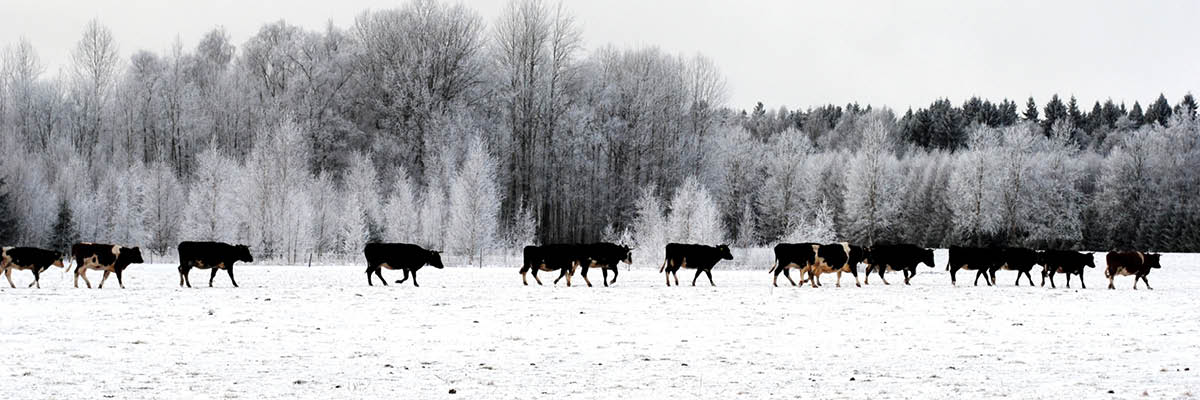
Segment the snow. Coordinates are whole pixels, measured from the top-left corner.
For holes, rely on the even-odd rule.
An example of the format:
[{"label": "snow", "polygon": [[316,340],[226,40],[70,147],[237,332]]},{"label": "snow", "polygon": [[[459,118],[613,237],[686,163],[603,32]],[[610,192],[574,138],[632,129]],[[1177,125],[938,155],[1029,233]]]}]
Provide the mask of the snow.
[{"label": "snow", "polygon": [[[856,289],[850,276],[834,288],[834,276],[825,275],[823,288],[772,287],[765,269],[739,271],[737,263],[719,264],[713,275],[718,286],[665,287],[657,268],[624,269],[614,287],[522,286],[516,267],[421,269],[419,289],[408,285],[367,287],[362,265],[308,267],[237,265],[238,289],[221,272],[213,289],[204,286],[206,271],[192,271],[194,289],[179,289],[177,273],[171,265],[135,265],[129,270],[124,291],[111,279],[104,290],[75,289],[58,268],[47,272],[40,290],[23,288],[32,278],[24,271],[13,273],[19,289],[0,289],[0,398],[116,397],[121,398],[431,398],[435,397],[500,398],[974,398],[986,397],[1051,398],[1179,398],[1200,394],[1200,278],[1193,272],[1200,255],[1167,254],[1149,279],[1155,290],[1131,290],[1132,277],[1118,277],[1118,291],[1106,290],[1102,254],[1097,269],[1086,272],[1088,290],[1012,287],[1015,271],[998,271],[1000,287],[970,286],[973,274],[952,288],[944,268],[945,252],[937,252],[938,269],[923,266],[910,287],[903,286],[899,273],[889,273],[890,287],[873,278],[871,285]],[[384,275],[394,281],[402,274],[388,270]]]}]

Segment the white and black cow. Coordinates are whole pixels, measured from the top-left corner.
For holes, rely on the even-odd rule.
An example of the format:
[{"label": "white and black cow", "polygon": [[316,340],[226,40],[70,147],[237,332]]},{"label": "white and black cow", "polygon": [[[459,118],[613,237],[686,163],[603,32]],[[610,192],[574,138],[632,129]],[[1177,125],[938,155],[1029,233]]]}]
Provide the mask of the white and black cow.
[{"label": "white and black cow", "polygon": [[836,272],[837,276],[836,287],[840,287],[840,282],[843,272],[849,272],[855,277],[857,287],[862,287],[858,277],[858,264],[864,261],[866,257],[864,249],[859,246],[851,245],[845,242],[820,245],[816,250],[816,258],[809,263],[806,269],[810,277],[811,287],[821,286],[819,279],[821,274]]},{"label": "white and black cow", "polygon": [[226,271],[234,287],[238,287],[234,275],[234,265],[236,261],[253,262],[253,258],[247,245],[234,245],[218,242],[203,242],[183,241],[177,247],[180,263],[178,269],[180,276],[180,286],[192,287],[190,283],[189,273],[191,268],[204,269],[211,269],[209,286],[213,288],[213,282],[218,271],[222,269]]},{"label": "white and black cow", "polygon": [[12,270],[31,270],[34,276],[34,281],[28,286],[40,288],[40,275],[52,265],[57,267],[64,268],[62,252],[29,247],[4,247],[0,253],[0,270],[6,277],[12,288],[16,287],[11,277]]},{"label": "white and black cow", "polygon": [[660,273],[666,272],[667,286],[671,286],[671,277],[674,276],[676,286],[680,285],[676,274],[680,268],[689,268],[697,270],[691,285],[695,286],[695,282],[702,272],[706,274],[712,286],[715,286],[711,273],[712,268],[721,260],[733,260],[730,248],[725,244],[714,246],[691,244],[670,243],[665,246],[665,257],[664,262],[660,268]]},{"label": "white and black cow", "polygon": [[[605,242],[599,242],[590,244],[578,246],[577,250],[583,252],[578,262],[581,269],[581,275],[589,287],[593,286],[588,278],[588,272],[589,268],[600,268],[602,272],[603,285],[606,287],[611,283],[615,283],[618,273],[618,263],[623,262],[627,264],[632,264],[632,251],[629,247]],[[609,282],[607,276],[610,269],[613,274],[613,280]]]},{"label": "white and black cow", "polygon": [[86,274],[87,270],[92,269],[104,271],[99,287],[102,288],[104,283],[110,274],[115,273],[121,288],[124,288],[122,276],[125,269],[131,264],[144,262],[139,247],[123,247],[118,245],[91,243],[76,243],[71,249],[72,257],[76,263],[74,285],[78,288],[78,281],[81,276],[88,288],[92,288]]},{"label": "white and black cow", "polygon": [[805,276],[812,261],[815,260],[817,251],[820,245],[816,243],[781,243],[774,246],[775,262],[768,272],[773,274],[773,285],[777,287],[778,276],[782,273],[793,286],[797,286],[797,282],[790,277],[789,271],[794,268],[800,270],[801,285],[809,280]]},{"label": "white and black cow", "polygon": [[364,248],[364,254],[367,261],[366,273],[368,277],[368,284],[373,287],[372,274],[379,277],[383,285],[387,286],[386,280],[382,277],[381,270],[385,268],[392,270],[399,269],[403,271],[403,278],[394,282],[398,284],[403,283],[411,274],[413,286],[419,287],[416,277],[416,272],[425,265],[430,265],[439,269],[444,268],[440,256],[440,251],[427,250],[415,244],[397,243],[368,243]]},{"label": "white and black cow", "polygon": [[886,285],[891,285],[886,281],[884,273],[888,271],[899,271],[903,273],[905,285],[910,285],[910,279],[917,274],[917,266],[922,263],[933,269],[934,265],[934,251],[911,244],[883,244],[873,246],[866,251],[866,258],[865,262],[867,265],[863,283],[869,285],[869,276],[875,270]]},{"label": "white and black cow", "polygon": [[1070,286],[1070,279],[1071,275],[1078,275],[1081,287],[1086,289],[1083,277],[1085,267],[1095,268],[1094,253],[1081,253],[1076,251],[1064,250],[1047,250],[1039,253],[1040,263],[1043,267],[1042,274],[1042,281],[1041,285],[1043,287],[1048,277],[1052,288],[1055,288],[1054,276],[1057,272],[1066,275],[1068,289]]},{"label": "white and black cow", "polygon": [[1030,286],[1034,286],[1030,273],[1034,266],[1040,263],[1039,255],[1037,251],[1025,248],[1009,247],[994,250],[1000,258],[998,262],[992,264],[989,274],[990,279],[994,284],[996,281],[996,271],[1001,270],[1010,270],[1018,272],[1015,285],[1019,286],[1020,278],[1022,274],[1026,276]]},{"label": "white and black cow", "polygon": [[1161,254],[1151,254],[1138,251],[1126,252],[1118,252],[1114,251],[1107,254],[1106,259],[1107,263],[1105,274],[1109,281],[1108,289],[1115,289],[1113,282],[1116,275],[1127,276],[1134,275],[1135,282],[1133,287],[1136,291],[1139,278],[1144,282],[1147,289],[1152,290],[1146,278],[1151,269],[1161,268],[1160,260]]},{"label": "white and black cow", "polygon": [[959,269],[978,271],[975,280],[975,284],[977,287],[979,277],[983,277],[988,286],[993,286],[989,272],[999,264],[1001,259],[998,249],[950,246],[947,268],[952,279],[952,284],[956,285],[956,274]]},{"label": "white and black cow", "polygon": [[576,267],[588,259],[580,245],[572,244],[551,244],[540,246],[526,246],[523,250],[523,263],[520,271],[524,285],[528,285],[526,274],[531,273],[538,284],[542,286],[542,282],[538,276],[538,271],[559,271],[559,276],[552,282],[556,284],[565,277],[567,287],[572,285],[571,279]]}]

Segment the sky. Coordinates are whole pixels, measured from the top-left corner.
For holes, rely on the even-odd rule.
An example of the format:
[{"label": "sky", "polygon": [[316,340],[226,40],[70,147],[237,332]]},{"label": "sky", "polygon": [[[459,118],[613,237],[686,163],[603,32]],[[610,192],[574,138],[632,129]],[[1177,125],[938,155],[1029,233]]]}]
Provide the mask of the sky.
[{"label": "sky", "polygon": [[[684,55],[705,54],[720,66],[729,83],[731,108],[750,109],[760,100],[770,108],[802,109],[818,105],[857,102],[901,110],[927,105],[939,97],[959,103],[972,96],[1015,99],[1021,106],[1030,95],[1042,106],[1054,92],[1066,97],[1074,94],[1085,107],[1098,100],[1147,103],[1163,92],[1172,103],[1200,87],[1200,52],[1194,28],[1200,19],[1200,1],[903,1],[841,1],[611,0],[600,1],[564,0],[581,25],[588,50],[611,44],[621,47],[657,46],[665,51]],[[95,17],[112,30],[124,58],[141,48],[165,53],[177,37],[191,49],[203,33],[223,25],[239,46],[264,24],[281,19],[317,31],[328,23],[347,28],[363,10],[399,7],[403,1],[361,0],[166,0],[0,0],[0,45],[10,45],[23,36],[35,46],[50,75],[62,70],[87,21]],[[491,26],[508,0],[477,0],[465,2]]]}]

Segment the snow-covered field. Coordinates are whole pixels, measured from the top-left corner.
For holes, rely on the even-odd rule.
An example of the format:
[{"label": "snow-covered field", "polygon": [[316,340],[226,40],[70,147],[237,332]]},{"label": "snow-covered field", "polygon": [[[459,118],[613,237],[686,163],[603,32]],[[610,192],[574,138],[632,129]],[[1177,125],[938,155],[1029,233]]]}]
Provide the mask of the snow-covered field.
[{"label": "snow-covered field", "polygon": [[[39,290],[23,288],[31,279],[27,272],[14,273],[19,289],[0,288],[0,398],[561,398],[971,398],[1008,396],[1020,398],[1189,398],[1200,393],[1200,255],[1164,255],[1163,266],[1148,277],[1155,290],[1132,290],[1132,277],[1118,277],[1118,291],[1108,291],[1100,268],[1086,271],[1088,290],[1012,287],[1015,272],[1000,271],[998,288],[964,286],[951,287],[940,251],[937,269],[922,267],[912,286],[905,287],[899,274],[889,274],[890,287],[872,278],[872,285],[856,288],[848,276],[837,289],[828,275],[823,288],[772,287],[766,271],[715,269],[716,287],[666,287],[656,269],[623,270],[615,287],[523,286],[515,268],[425,268],[420,271],[420,286],[367,287],[362,266],[282,267],[249,264],[236,267],[240,288],[232,288],[223,273],[209,289],[206,271],[193,271],[194,289],[179,289],[177,273],[171,265],[132,266],[122,291],[111,278],[104,290],[74,289],[68,276],[51,269]],[[385,271],[391,281],[401,273]]]}]

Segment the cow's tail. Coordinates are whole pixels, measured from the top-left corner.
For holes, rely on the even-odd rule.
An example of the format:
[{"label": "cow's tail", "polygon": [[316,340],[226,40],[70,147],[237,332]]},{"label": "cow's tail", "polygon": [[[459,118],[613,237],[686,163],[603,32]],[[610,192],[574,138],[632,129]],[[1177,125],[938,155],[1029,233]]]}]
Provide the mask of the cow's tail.
[{"label": "cow's tail", "polygon": [[773,263],[771,267],[768,272],[769,274],[774,272],[778,267],[778,259],[776,259]]},{"label": "cow's tail", "polygon": [[663,273],[665,270],[665,266],[666,268],[669,259],[665,258],[663,263],[660,269],[659,273]]}]

